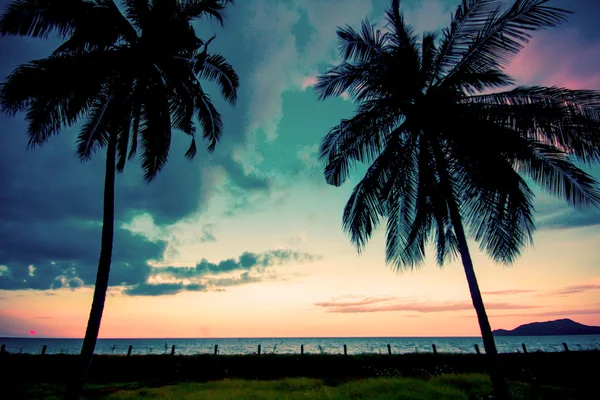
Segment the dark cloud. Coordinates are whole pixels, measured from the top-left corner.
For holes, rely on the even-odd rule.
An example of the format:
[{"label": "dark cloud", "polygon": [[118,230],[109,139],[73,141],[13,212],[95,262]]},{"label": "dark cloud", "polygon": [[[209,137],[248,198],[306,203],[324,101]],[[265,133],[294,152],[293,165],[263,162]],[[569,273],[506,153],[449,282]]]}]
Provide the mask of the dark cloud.
[{"label": "dark cloud", "polygon": [[[0,264],[7,268],[0,273],[0,289],[10,290],[29,289],[39,290],[56,289],[65,287],[74,289],[86,285],[94,285],[100,247],[101,227],[96,223],[66,219],[62,221],[32,224],[16,223],[0,225],[0,237],[5,238],[0,247]],[[152,242],[139,235],[135,235],[124,229],[117,228],[115,232],[113,258],[111,269],[110,285],[130,285],[146,281],[151,270],[148,261],[161,259],[167,244],[163,241]]]},{"label": "dark cloud", "polygon": [[[88,162],[81,164],[74,154],[78,126],[63,129],[60,135],[51,138],[41,149],[27,150],[27,127],[22,113],[12,118],[0,114],[0,181],[2,185],[0,196],[0,262],[7,269],[0,269],[0,289],[52,289],[66,287],[75,288],[94,283],[100,242],[104,173],[104,151],[100,151]],[[196,159],[190,163],[183,157],[188,145],[187,137],[174,132],[169,162],[155,181],[148,185],[143,183],[141,168],[137,159],[126,166],[125,173],[117,176],[116,184],[115,215],[117,227],[139,214],[148,213],[158,226],[169,225],[205,207],[216,187],[224,182],[211,178],[211,173],[220,169],[224,170],[230,186],[240,192],[267,192],[271,189],[267,180],[245,173],[232,156],[233,147],[244,140],[244,105],[249,100],[240,92],[240,105],[234,110],[223,102],[218,95],[214,97],[215,104],[224,116],[225,130],[222,142],[211,156],[200,146]],[[151,270],[146,261],[162,258],[166,242],[152,242],[117,228],[110,285],[136,285],[147,280]],[[4,37],[0,42],[0,82],[4,80],[19,64],[48,55],[59,43],[58,39],[43,40],[27,38]],[[224,53],[242,78],[249,73],[244,69],[249,51],[237,49],[234,53],[228,43],[239,43],[243,32],[229,29],[232,34],[222,32],[211,50]],[[211,227],[205,227],[200,241],[215,241]],[[4,9],[8,1],[0,1],[0,8]],[[210,94],[216,88],[206,85]],[[216,26],[208,26],[210,33],[209,37]]]},{"label": "dark cloud", "polygon": [[229,278],[225,278],[211,279],[207,281],[209,285],[215,288],[224,287],[238,286],[253,283],[262,282],[270,277],[262,275],[254,276],[250,275],[250,272],[243,272],[239,277]]},{"label": "dark cloud", "polygon": [[[424,313],[430,313],[460,311],[469,311],[473,310],[473,306],[471,302],[412,302],[401,299],[390,297],[371,297],[359,298],[355,297],[354,300],[343,301],[339,299],[332,299],[332,301],[315,303],[315,306],[326,308],[327,312],[336,313],[370,313],[375,312],[398,311]],[[487,303],[485,308],[489,310],[504,309],[529,309],[536,308],[539,306],[505,303]]]},{"label": "dark cloud", "polygon": [[236,259],[233,258],[224,260],[218,263],[212,263],[205,259],[201,260],[195,267],[157,267],[152,270],[153,274],[167,275],[171,277],[180,279],[193,278],[199,278],[208,275],[227,273],[238,270],[262,269],[276,265],[283,265],[291,263],[302,263],[316,261],[320,256],[289,250],[274,250],[263,253],[257,253],[245,252]]},{"label": "dark cloud", "polygon": [[[187,291],[226,291],[223,288],[285,278],[267,269],[269,267],[288,264],[294,262],[300,263],[309,262],[319,259],[319,256],[288,250],[273,250],[263,253],[257,253],[245,252],[236,259],[232,258],[224,260],[218,263],[212,263],[204,259],[194,267],[160,267],[152,268],[144,280],[124,290],[123,294],[131,296],[151,296],[172,295]],[[194,280],[193,284],[185,284],[181,282],[172,282],[156,284],[147,283],[148,277],[155,277],[168,278],[172,280]],[[230,275],[236,271],[244,271],[236,276],[218,276],[226,274]]]},{"label": "dark cloud", "polygon": [[[89,162],[80,163],[74,153],[78,127],[66,128],[38,150],[27,150],[27,127],[22,113],[12,118],[0,114],[0,180],[2,187],[0,198],[0,263],[9,269],[0,272],[0,287],[8,289],[48,289],[62,287],[74,288],[93,283],[99,250],[99,229],[102,217],[104,170],[104,151],[99,151]],[[223,184],[223,180],[211,179],[214,171],[224,170],[229,186],[244,195],[248,192],[267,192],[271,189],[268,181],[253,175],[247,175],[232,157],[233,147],[244,140],[244,105],[248,100],[241,92],[239,106],[234,110],[217,96],[213,98],[225,121],[225,130],[222,142],[211,156],[201,145],[195,161],[189,162],[184,157],[188,144],[187,137],[174,132],[169,162],[155,181],[148,185],[144,184],[139,161],[135,160],[126,166],[125,173],[117,176],[115,210],[116,227],[136,216],[147,212],[158,226],[169,225],[197,211],[204,209],[218,185]],[[146,281],[150,271],[147,260],[161,258],[165,246],[163,242],[152,243],[141,237],[117,230],[111,284],[136,284]],[[48,55],[60,42],[56,39],[46,40],[7,37],[0,39],[0,81],[4,80],[19,64]],[[242,78],[250,72],[244,69],[249,51],[237,49],[232,53],[230,43],[239,43],[243,32],[236,29],[221,33],[211,50],[224,53]],[[211,227],[207,225],[202,233],[201,242],[216,241]],[[208,32],[198,31],[209,36],[217,26],[207,26]],[[212,93],[216,88],[207,84],[207,92]],[[0,8],[4,9],[8,1],[0,1]],[[34,266],[33,274],[28,268]]]},{"label": "dark cloud", "polygon": [[189,284],[185,285],[181,283],[166,283],[154,284],[142,283],[130,288],[126,289],[123,293],[130,296],[153,296],[174,295],[181,292],[188,291],[198,292],[199,291],[207,291],[207,286],[200,284]]},{"label": "dark cloud", "polygon": [[509,290],[489,291],[483,292],[483,294],[488,295],[496,295],[500,296],[505,295],[511,295],[529,293],[535,292],[535,290],[520,290],[517,289],[513,290]]}]

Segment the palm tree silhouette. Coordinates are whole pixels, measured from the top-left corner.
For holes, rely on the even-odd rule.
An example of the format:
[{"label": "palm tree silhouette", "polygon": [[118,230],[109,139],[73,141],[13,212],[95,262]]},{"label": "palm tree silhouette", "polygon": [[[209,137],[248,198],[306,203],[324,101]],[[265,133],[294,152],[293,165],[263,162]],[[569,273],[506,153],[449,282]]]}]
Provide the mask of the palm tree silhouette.
[{"label": "palm tree silhouette", "polygon": [[541,87],[519,87],[503,92],[492,92],[514,83],[502,70],[527,42],[531,32],[565,22],[567,11],[547,6],[547,0],[517,0],[507,7],[502,0],[463,0],[439,40],[436,33],[425,33],[418,37],[404,21],[399,0],[393,0],[386,14],[387,26],[383,32],[365,20],[359,32],[348,26],[337,30],[342,61],[319,76],[315,87],[320,99],[344,95],[352,96],[358,104],[355,115],[330,130],[319,147],[327,183],[338,186],[347,179],[350,169],[358,163],[370,164],[363,178],[356,186],[343,212],[343,226],[360,253],[381,219],[386,219],[386,261],[399,269],[412,269],[423,264],[427,245],[433,242],[437,249],[437,262],[440,266],[457,255],[461,257],[489,362],[494,392],[499,397],[507,397],[508,389],[500,368],[495,344],[470,255],[465,227],[485,252],[497,262],[512,263],[531,240],[534,229],[533,193],[521,173],[549,192],[581,208],[600,206],[600,194],[596,181],[575,165],[573,161],[597,162],[600,157],[600,92]]},{"label": "palm tree silhouette", "polygon": [[123,171],[127,160],[133,159],[140,145],[141,161],[146,183],[152,181],[167,162],[171,140],[172,127],[188,135],[192,142],[185,156],[192,160],[196,153],[195,116],[199,121],[210,152],[214,149],[222,134],[223,121],[199,81],[205,79],[217,82],[225,100],[234,105],[237,98],[238,76],[222,55],[208,53],[207,47],[212,38],[205,42],[196,36],[191,21],[207,15],[222,23],[224,7],[232,1],[202,0],[122,0],[120,9],[113,0],[16,0],[9,5],[0,19],[0,34],[45,38],[53,32],[65,40],[50,56],[19,66],[0,87],[0,102],[3,112],[13,115],[25,110],[28,123],[29,146],[40,147],[53,135],[83,119],[84,123],[78,137],[77,154],[82,161],[89,160],[98,148],[107,147],[101,248],[92,306],[81,352],[81,363],[76,381],[67,393],[68,398],[78,398],[89,369],[98,336],[108,285],[112,253],[114,226],[114,195],[115,173]]}]

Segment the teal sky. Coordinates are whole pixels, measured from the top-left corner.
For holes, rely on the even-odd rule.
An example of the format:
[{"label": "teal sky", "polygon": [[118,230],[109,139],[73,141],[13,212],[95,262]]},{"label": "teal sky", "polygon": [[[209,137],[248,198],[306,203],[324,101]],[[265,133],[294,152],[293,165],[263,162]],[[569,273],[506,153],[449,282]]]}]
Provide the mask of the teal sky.
[{"label": "teal sky", "polygon": [[[384,263],[383,228],[377,231],[364,254],[358,255],[341,229],[342,210],[361,171],[360,167],[341,189],[326,185],[317,156],[318,145],[329,129],[354,112],[353,101],[342,97],[319,102],[313,89],[314,77],[338,61],[335,30],[346,23],[356,27],[364,17],[380,22],[388,0],[241,0],[229,9],[224,29],[205,20],[198,22],[198,33],[203,39],[218,34],[209,50],[224,55],[240,75],[239,102],[234,109],[219,98],[216,88],[206,84],[225,123],[224,137],[213,155],[201,150],[192,163],[183,158],[188,145],[183,134],[174,136],[169,162],[154,183],[145,186],[138,163],[130,163],[116,181],[117,227],[111,286],[100,337],[387,336],[478,335],[478,329],[461,266],[455,262],[440,270],[432,256],[420,271],[396,273]],[[41,336],[82,337],[90,304],[100,241],[104,155],[101,151],[89,162],[81,164],[74,155],[75,129],[67,129],[41,149],[28,152],[24,116],[0,117],[0,336],[25,336],[31,329]],[[512,328],[521,323],[565,317],[600,326],[600,213],[570,210],[565,203],[540,193],[537,203],[535,244],[510,268],[495,265],[472,244],[477,271],[494,328]],[[576,11],[567,24],[551,31],[540,32],[507,69],[520,83],[600,90],[600,29],[592,15],[600,15],[600,6],[596,2],[556,0],[555,5]],[[406,19],[417,31],[442,29],[448,22],[457,0],[403,0]],[[21,63],[47,55],[59,41],[0,38],[0,74],[3,78]],[[592,167],[593,176],[600,179],[600,168]]]}]

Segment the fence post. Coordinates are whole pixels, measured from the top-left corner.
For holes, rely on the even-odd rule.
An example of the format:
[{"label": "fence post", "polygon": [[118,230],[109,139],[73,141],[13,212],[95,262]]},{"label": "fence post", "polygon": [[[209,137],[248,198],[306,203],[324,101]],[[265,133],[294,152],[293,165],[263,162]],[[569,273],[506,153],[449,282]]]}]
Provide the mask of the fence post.
[{"label": "fence post", "polygon": [[176,346],[174,345],[172,345],[171,354],[171,355],[175,355],[175,350]]},{"label": "fence post", "polygon": [[479,344],[476,344],[474,345],[476,353],[479,355],[481,354],[480,349],[478,345]]},{"label": "fence post", "polygon": [[258,348],[258,353],[256,354],[260,355],[261,353],[261,346],[259,343]]},{"label": "fence post", "polygon": [[131,356],[132,352],[132,350],[133,346],[131,345],[129,345],[127,355],[127,357]]},{"label": "fence post", "polygon": [[432,346],[433,354],[437,354],[437,349],[435,344],[432,344]]},{"label": "fence post", "polygon": [[4,344],[3,343],[0,347],[0,353],[4,353],[6,349],[6,345]]},{"label": "fence post", "polygon": [[214,355],[217,355],[218,353],[218,347],[217,343],[214,347]]},{"label": "fence post", "polygon": [[569,350],[569,349],[566,343],[564,341],[562,344],[566,352],[570,351]]},{"label": "fence post", "polygon": [[42,346],[41,355],[45,355],[46,354],[47,346],[48,345],[44,345]]},{"label": "fence post", "polygon": [[302,343],[301,348],[301,355],[305,354],[304,353],[304,346]]},{"label": "fence post", "polygon": [[347,345],[345,344],[343,345],[344,355],[347,355]]},{"label": "fence post", "polygon": [[392,355],[391,345],[389,344],[387,344],[388,354],[391,355]]},{"label": "fence post", "polygon": [[528,353],[526,346],[523,342],[522,344],[523,352],[526,353]]}]

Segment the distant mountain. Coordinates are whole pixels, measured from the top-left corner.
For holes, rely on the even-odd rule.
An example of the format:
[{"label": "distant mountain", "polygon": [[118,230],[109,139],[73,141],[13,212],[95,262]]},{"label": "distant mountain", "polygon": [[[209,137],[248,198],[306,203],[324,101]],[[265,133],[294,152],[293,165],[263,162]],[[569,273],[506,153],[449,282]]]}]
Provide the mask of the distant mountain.
[{"label": "distant mountain", "polygon": [[570,319],[559,319],[559,320],[544,322],[536,322],[522,325],[512,330],[506,330],[502,329],[494,330],[493,333],[496,336],[538,336],[561,335],[585,335],[600,334],[600,327],[590,326],[585,325],[575,322]]}]

